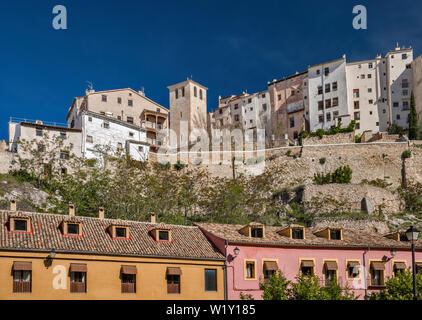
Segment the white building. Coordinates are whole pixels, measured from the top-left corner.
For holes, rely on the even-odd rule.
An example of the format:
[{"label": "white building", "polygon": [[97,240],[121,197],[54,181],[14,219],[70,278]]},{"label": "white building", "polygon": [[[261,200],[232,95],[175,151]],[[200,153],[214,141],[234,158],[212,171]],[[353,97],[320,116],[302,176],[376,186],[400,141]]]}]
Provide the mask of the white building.
[{"label": "white building", "polygon": [[413,76],[411,67],[413,59],[413,48],[401,48],[397,46],[394,51],[388,52],[384,59],[386,68],[386,86],[384,87],[387,94],[387,103],[389,107],[389,124],[396,124],[404,128],[408,128],[410,105],[410,101],[412,86],[412,80]]},{"label": "white building", "polygon": [[313,66],[308,68],[309,86],[309,104],[305,113],[310,125],[310,131],[314,132],[321,128],[327,130],[337,123],[337,119],[341,119],[343,127],[347,126],[351,120],[356,120],[356,133],[359,134],[365,131],[380,132],[386,132],[393,123],[407,129],[410,106],[410,99],[412,84],[412,70],[413,52],[412,48],[401,48],[397,46],[394,50],[387,53],[383,59],[379,54],[375,59],[346,63],[346,57],[334,61]]},{"label": "white building", "polygon": [[320,129],[329,130],[332,126],[337,125],[339,119],[342,123],[342,127],[348,126],[351,120],[351,115],[349,111],[347,99],[346,66],[346,58],[344,55],[343,58],[313,66],[308,68],[308,103],[307,118],[309,121],[310,132],[314,132]]},{"label": "white building", "polygon": [[270,97],[268,90],[252,94],[243,93],[236,96],[233,95],[219,100],[219,107],[210,114],[211,129],[221,129],[226,128],[233,129],[238,128],[243,130],[246,132],[255,132],[254,136],[256,137],[256,129],[265,129],[266,131],[267,138],[269,138],[271,133],[271,120]]},{"label": "white building", "polygon": [[347,87],[348,107],[352,115],[352,119],[356,121],[356,133],[359,134],[365,131],[371,131],[374,133],[387,130],[386,125],[388,121],[387,112],[387,105],[383,97],[384,77],[383,79],[384,66],[380,58],[375,59],[350,63],[347,63],[346,69],[347,77]]},{"label": "white building", "polygon": [[83,111],[81,114],[82,138],[82,154],[85,159],[96,159],[102,162],[102,153],[113,154],[121,154],[128,153],[134,160],[141,161],[147,161],[149,156],[149,145],[147,142],[147,137],[146,130],[138,126],[115,118],[102,115],[88,111]]},{"label": "white building", "polygon": [[350,113],[353,115],[352,119],[356,120],[356,133],[362,133],[363,131],[382,132],[387,131],[391,124],[395,124],[404,128],[408,128],[408,119],[410,107],[410,99],[412,84],[412,73],[411,66],[413,59],[413,51],[410,47],[408,49],[396,47],[394,51],[389,51],[383,59],[379,54],[375,59],[348,63],[346,68],[348,92],[348,101]]}]

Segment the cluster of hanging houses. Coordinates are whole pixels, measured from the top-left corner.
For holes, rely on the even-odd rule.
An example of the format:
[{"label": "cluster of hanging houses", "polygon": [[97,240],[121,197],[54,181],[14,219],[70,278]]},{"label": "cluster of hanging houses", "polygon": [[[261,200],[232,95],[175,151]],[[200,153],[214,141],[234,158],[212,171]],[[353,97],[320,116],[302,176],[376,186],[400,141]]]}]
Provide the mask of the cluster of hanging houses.
[{"label": "cluster of hanging houses", "polygon": [[[98,217],[84,217],[75,215],[75,208],[70,204],[68,215],[16,211],[16,202],[12,200],[10,210],[0,210],[0,299],[126,299],[235,300],[240,298],[240,294],[250,294],[256,299],[261,299],[260,283],[279,270],[290,280],[294,281],[297,275],[303,273],[316,275],[323,285],[329,285],[334,278],[343,288],[346,284],[362,299],[368,294],[384,289],[386,280],[402,270],[412,266],[410,244],[399,231],[385,235],[347,229],[329,227],[319,230],[296,225],[278,227],[252,223],[245,225],[198,223],[193,226],[171,225],[157,222],[154,214],[148,222],[128,221],[104,218],[104,210],[100,209]],[[422,272],[422,241],[416,241],[416,264],[418,272]]]}]

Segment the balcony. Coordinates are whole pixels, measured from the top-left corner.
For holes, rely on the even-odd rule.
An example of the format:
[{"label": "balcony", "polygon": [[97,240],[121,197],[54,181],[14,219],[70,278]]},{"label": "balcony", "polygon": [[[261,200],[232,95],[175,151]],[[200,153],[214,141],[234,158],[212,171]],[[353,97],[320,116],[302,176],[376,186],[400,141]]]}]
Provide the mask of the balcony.
[{"label": "balcony", "polygon": [[141,128],[150,129],[152,129],[156,131],[158,130],[167,129],[167,128],[168,127],[163,124],[158,124],[154,122],[148,121],[143,120],[141,123]]},{"label": "balcony", "polygon": [[147,137],[147,142],[153,147],[161,147],[163,145],[162,142],[162,141],[156,139],[148,138]]}]

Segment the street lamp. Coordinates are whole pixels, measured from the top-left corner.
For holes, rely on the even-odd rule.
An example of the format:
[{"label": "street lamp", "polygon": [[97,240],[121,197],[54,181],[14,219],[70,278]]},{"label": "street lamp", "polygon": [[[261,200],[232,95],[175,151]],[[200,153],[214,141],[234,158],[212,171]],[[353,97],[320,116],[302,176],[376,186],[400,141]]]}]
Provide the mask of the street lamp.
[{"label": "street lamp", "polygon": [[415,228],[412,225],[406,232],[407,240],[411,241],[412,259],[413,282],[413,290],[414,300],[417,300],[417,294],[416,279],[416,275],[415,256],[415,241],[418,239],[419,235],[419,231]]},{"label": "street lamp", "polygon": [[237,246],[234,250],[235,257],[237,257],[239,254],[240,250]]}]

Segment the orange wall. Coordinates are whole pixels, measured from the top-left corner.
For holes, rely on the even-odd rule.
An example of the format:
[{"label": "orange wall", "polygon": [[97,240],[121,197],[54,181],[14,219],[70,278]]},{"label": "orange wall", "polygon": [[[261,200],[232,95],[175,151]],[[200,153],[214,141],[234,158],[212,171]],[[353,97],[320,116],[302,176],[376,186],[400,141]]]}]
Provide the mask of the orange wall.
[{"label": "orange wall", "polygon": [[[52,265],[47,268],[43,262],[49,253],[26,253],[1,251],[0,256],[0,299],[4,300],[17,299],[47,299],[51,300],[70,299],[111,299],[115,300],[122,299],[152,299],[157,300],[176,299],[187,300],[206,299],[224,300],[224,261],[187,260],[175,259],[147,258],[100,256],[57,253]],[[14,261],[32,262],[32,293],[13,293],[13,285],[12,266]],[[70,293],[70,284],[69,269],[70,263],[87,263],[87,293]],[[136,265],[138,272],[136,278],[136,294],[121,293],[121,286],[120,271],[121,265]],[[166,267],[180,267],[182,272],[181,279],[181,294],[167,294]],[[204,269],[217,269],[217,292],[206,292]],[[66,289],[54,289],[52,280],[59,275],[53,273],[53,268],[60,265],[65,267],[66,273]]]}]

